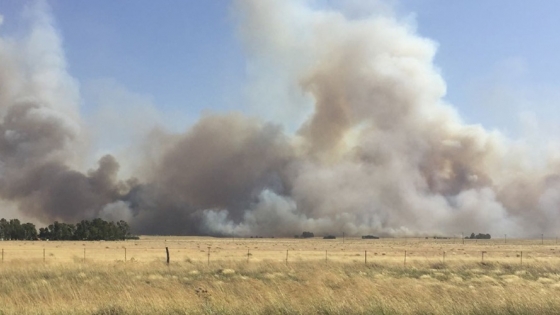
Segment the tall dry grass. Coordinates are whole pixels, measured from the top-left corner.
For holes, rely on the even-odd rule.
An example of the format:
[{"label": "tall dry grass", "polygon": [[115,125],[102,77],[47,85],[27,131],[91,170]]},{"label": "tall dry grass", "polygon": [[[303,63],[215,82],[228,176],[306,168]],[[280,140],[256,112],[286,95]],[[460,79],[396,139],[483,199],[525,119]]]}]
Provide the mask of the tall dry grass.
[{"label": "tall dry grass", "polygon": [[45,263],[40,261],[20,260],[0,264],[0,314],[7,314],[560,314],[560,265],[553,261],[541,261],[527,265],[499,263],[455,262],[450,263],[413,261],[404,268],[401,261],[374,262],[369,264],[314,261],[287,264],[274,261],[244,262],[216,261],[209,264],[200,262],[152,263],[127,262]]}]

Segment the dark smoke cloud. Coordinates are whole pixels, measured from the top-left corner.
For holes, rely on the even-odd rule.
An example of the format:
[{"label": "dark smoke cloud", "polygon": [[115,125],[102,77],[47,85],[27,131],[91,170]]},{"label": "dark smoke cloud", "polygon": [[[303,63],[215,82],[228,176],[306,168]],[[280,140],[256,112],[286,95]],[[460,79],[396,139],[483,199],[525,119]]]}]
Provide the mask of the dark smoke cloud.
[{"label": "dark smoke cloud", "polygon": [[19,41],[7,40],[0,41],[0,91],[4,92],[0,98],[2,114],[0,125],[0,195],[2,199],[12,201],[25,214],[45,221],[58,220],[74,221],[98,216],[105,205],[121,198],[128,190],[128,186],[117,179],[119,164],[110,154],[101,158],[97,169],[84,173],[74,170],[75,154],[81,152],[81,142],[86,141],[77,112],[77,90],[75,82],[66,73],[66,67],[58,35],[54,28],[45,3],[39,2],[28,8],[31,21],[29,35]]},{"label": "dark smoke cloud", "polygon": [[[142,213],[149,209],[150,215],[143,214],[137,223],[140,229],[163,233],[167,231],[182,233],[186,230],[196,233],[204,233],[204,228],[199,224],[203,209],[228,209],[230,218],[238,223],[242,220],[245,211],[264,189],[273,189],[278,193],[284,193],[282,175],[286,166],[293,156],[292,149],[286,137],[278,126],[262,123],[255,119],[247,118],[239,114],[232,114],[226,115],[212,115],[201,118],[187,134],[167,140],[173,143],[161,157],[153,175],[149,180],[151,184],[145,185],[132,193],[131,198],[134,202],[132,207],[138,213]],[[189,222],[195,222],[187,229],[184,224]],[[186,219],[174,222],[178,218]]]},{"label": "dark smoke cloud", "polygon": [[100,209],[105,205],[121,197],[121,191],[127,192],[127,186],[116,179],[119,165],[111,154],[100,158],[98,168],[85,174],[72,170],[65,162],[64,151],[68,142],[73,141],[76,135],[64,126],[64,122],[56,117],[48,117],[42,106],[36,103],[26,102],[10,105],[0,125],[0,158],[1,163],[0,196],[4,199],[14,201],[25,214],[45,220],[78,220],[97,216]]},{"label": "dark smoke cloud", "polygon": [[[83,172],[81,155],[87,155],[88,132],[78,114],[79,96],[76,82],[68,75],[59,37],[44,6],[33,7],[29,37],[19,42],[0,40],[0,197],[15,204],[21,212],[46,222],[54,220],[74,221],[96,217],[129,220],[137,233],[234,235],[293,235],[305,230],[322,233],[401,235],[454,234],[464,231],[504,233],[521,236],[553,231],[560,220],[560,163],[552,154],[535,163],[527,153],[531,148],[516,144],[499,133],[463,123],[451,106],[443,102],[446,86],[433,62],[436,44],[417,35],[413,27],[387,12],[351,19],[339,12],[312,9],[300,1],[239,0],[234,3],[241,35],[257,73],[255,81],[278,83],[269,89],[286,92],[293,103],[270,106],[270,113],[289,112],[267,120],[238,113],[207,114],[182,134],[166,133],[164,128],[154,130],[141,147],[145,149],[132,164],[139,166],[134,179],[119,178],[119,162],[111,155],[102,156],[95,169]],[[254,85],[253,101],[262,97],[261,107],[268,109],[262,85]],[[295,127],[293,121],[304,121]]]}]

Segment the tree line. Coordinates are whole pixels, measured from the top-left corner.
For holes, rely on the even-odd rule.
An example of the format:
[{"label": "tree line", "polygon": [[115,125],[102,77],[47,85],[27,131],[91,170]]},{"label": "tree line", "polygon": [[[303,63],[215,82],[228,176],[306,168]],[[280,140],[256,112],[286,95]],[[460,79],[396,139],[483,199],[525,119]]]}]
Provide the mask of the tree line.
[{"label": "tree line", "polygon": [[132,235],[128,223],[122,220],[117,222],[108,221],[98,218],[91,220],[83,220],[76,224],[63,223],[56,221],[52,224],[38,230],[33,223],[22,223],[17,219],[6,220],[3,217],[0,221],[0,239],[7,240],[36,240],[40,239],[45,240],[114,240],[137,239],[137,237]]},{"label": "tree line", "polygon": [[491,235],[489,234],[485,234],[479,233],[475,235],[475,233],[471,233],[470,237],[468,236],[464,238],[471,239],[491,239]]}]

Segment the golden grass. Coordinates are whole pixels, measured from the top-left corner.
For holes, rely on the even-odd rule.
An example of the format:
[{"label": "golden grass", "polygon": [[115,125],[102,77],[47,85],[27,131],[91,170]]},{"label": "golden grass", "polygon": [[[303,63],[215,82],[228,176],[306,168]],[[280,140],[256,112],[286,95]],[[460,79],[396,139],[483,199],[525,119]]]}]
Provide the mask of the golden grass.
[{"label": "golden grass", "polygon": [[[310,314],[560,314],[560,262],[553,240],[544,245],[520,241],[503,244],[493,241],[462,244],[454,244],[449,240],[390,240],[363,241],[355,239],[346,241],[274,239],[232,240],[204,238],[155,238],[136,241],[84,243],[80,242],[0,242],[5,251],[5,261],[0,267],[0,314]],[[308,254],[323,253],[325,249],[333,254],[326,263],[323,257],[309,258]],[[172,249],[172,261],[169,266],[165,264],[165,244]],[[79,255],[84,246],[91,255],[84,263]],[[39,256],[12,256],[17,252],[38,252]],[[521,248],[525,253],[523,266],[515,255]],[[404,267],[404,249],[412,253]],[[474,253],[487,252],[484,263]],[[211,247],[211,263],[207,264],[207,247]],[[247,247],[253,251],[248,264],[246,260]],[[285,248],[290,248],[288,265],[285,262]],[[364,264],[364,246],[368,251],[368,264]],[[445,249],[447,254],[445,265],[440,255]],[[42,247],[46,251],[46,263],[42,261]],[[127,262],[124,261],[123,245],[127,248]],[[464,252],[474,254],[466,258]],[[402,256],[390,256],[402,252]]]},{"label": "golden grass", "polygon": [[357,262],[364,261],[365,250],[369,261],[404,261],[404,252],[407,251],[407,260],[412,261],[416,260],[433,262],[442,261],[444,251],[446,261],[459,261],[472,262],[481,261],[483,251],[485,260],[512,263],[520,262],[520,252],[523,251],[523,261],[560,260],[560,249],[555,240],[545,240],[542,246],[540,240],[509,240],[505,245],[503,240],[466,240],[464,245],[460,239],[437,240],[431,239],[395,239],[365,240],[354,238],[346,239],[344,244],[340,238],[335,240],[311,239],[240,239],[197,237],[173,237],[153,236],[135,240],[118,242],[54,241],[8,241],[0,242],[0,246],[4,251],[4,261],[21,260],[33,260],[51,262],[83,262],[85,253],[86,261],[111,262],[129,260],[140,262],[165,261],[165,247],[169,248],[172,261],[179,262],[185,261],[206,262],[210,251],[211,261],[246,261],[248,250],[251,261],[271,260],[281,262],[285,261],[288,250],[288,261],[322,261],[327,254],[329,261],[346,262]]}]

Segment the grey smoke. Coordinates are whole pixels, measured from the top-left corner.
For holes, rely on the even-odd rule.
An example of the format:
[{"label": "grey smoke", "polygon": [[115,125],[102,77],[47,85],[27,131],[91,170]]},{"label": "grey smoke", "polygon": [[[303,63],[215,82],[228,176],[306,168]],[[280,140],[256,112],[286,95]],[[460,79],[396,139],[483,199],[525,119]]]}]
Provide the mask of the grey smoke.
[{"label": "grey smoke", "polygon": [[[119,178],[119,161],[111,155],[103,156],[93,170],[81,171],[87,152],[88,131],[78,115],[79,95],[76,82],[68,75],[59,37],[45,8],[34,7],[30,36],[20,41],[0,40],[0,197],[17,205],[21,212],[46,222],[54,220],[74,221],[96,217],[129,220],[136,233],[289,236],[308,229],[316,234],[331,233],[397,235],[457,234],[462,231],[487,232],[521,236],[553,231],[560,220],[560,164],[552,155],[536,164],[526,152],[531,149],[518,146],[498,132],[463,123],[453,108],[443,101],[446,86],[433,61],[437,44],[416,34],[413,26],[390,15],[390,11],[352,19],[339,12],[313,9],[300,1],[235,0],[234,5],[240,32],[254,66],[255,91],[249,99],[261,108],[255,116],[238,113],[207,113],[184,133],[176,134],[157,129],[145,139],[136,178]],[[261,82],[276,83],[268,96]],[[268,99],[284,92],[279,101]],[[261,113],[269,108],[274,117]]]}]

